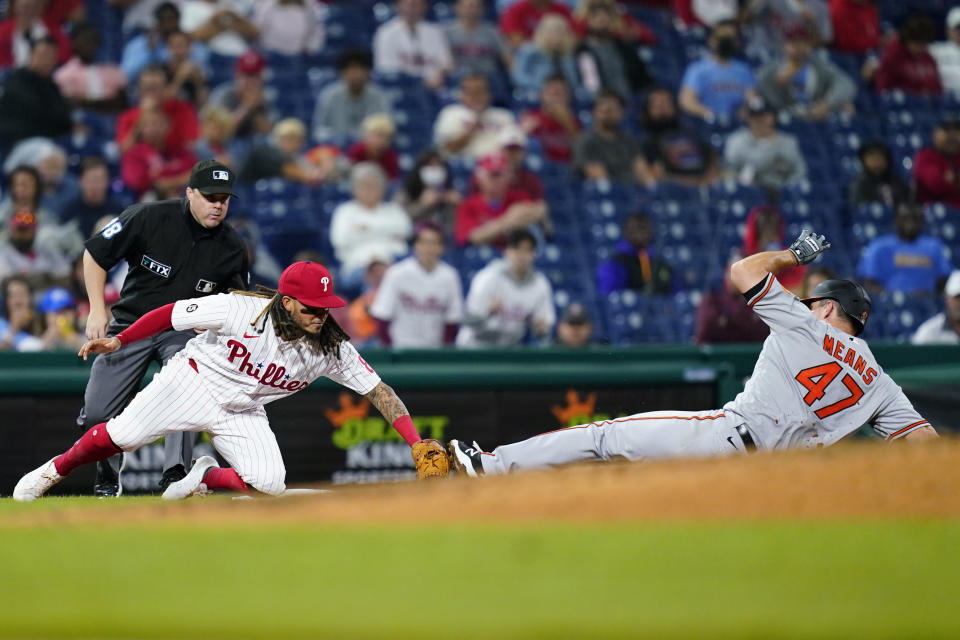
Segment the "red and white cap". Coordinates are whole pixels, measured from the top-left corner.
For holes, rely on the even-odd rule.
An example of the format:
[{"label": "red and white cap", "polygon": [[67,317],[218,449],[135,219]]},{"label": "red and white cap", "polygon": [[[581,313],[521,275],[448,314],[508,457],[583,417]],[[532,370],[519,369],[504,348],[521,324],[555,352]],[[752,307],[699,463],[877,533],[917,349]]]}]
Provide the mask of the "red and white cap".
[{"label": "red and white cap", "polygon": [[284,270],[279,280],[278,291],[281,295],[292,297],[307,306],[319,308],[334,308],[346,306],[346,301],[333,294],[333,280],[328,270],[321,264],[311,261],[300,261],[292,264]]}]

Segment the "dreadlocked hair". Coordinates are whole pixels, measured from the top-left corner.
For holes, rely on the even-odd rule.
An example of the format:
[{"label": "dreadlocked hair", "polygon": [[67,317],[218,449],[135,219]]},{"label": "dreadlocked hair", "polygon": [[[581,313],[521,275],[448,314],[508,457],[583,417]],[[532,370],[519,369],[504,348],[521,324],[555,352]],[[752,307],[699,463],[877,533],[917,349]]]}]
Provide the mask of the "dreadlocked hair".
[{"label": "dreadlocked hair", "polygon": [[292,340],[303,338],[309,344],[320,349],[323,355],[332,355],[336,358],[340,358],[340,343],[351,340],[349,336],[332,316],[328,315],[319,333],[311,334],[304,331],[297,325],[282,303],[283,296],[276,290],[257,284],[255,291],[231,289],[229,293],[266,299],[270,301],[250,324],[259,333],[264,332],[268,317],[271,321],[278,336],[285,340]]}]

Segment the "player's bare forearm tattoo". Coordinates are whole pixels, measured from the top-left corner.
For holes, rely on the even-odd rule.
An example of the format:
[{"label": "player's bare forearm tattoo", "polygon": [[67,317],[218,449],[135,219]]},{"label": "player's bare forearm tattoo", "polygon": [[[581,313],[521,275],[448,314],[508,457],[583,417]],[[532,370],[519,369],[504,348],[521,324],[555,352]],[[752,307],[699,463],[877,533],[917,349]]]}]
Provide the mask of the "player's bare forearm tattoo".
[{"label": "player's bare forearm tattoo", "polygon": [[390,386],[381,381],[375,388],[365,395],[365,398],[373,404],[391,425],[398,418],[409,413],[405,406],[401,400]]}]

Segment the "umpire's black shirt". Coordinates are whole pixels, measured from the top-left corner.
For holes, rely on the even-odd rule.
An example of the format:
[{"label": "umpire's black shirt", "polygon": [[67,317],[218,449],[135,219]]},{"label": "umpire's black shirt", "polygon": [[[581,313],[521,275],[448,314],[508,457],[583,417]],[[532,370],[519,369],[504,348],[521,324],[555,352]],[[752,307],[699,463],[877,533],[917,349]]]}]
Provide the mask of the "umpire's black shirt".
[{"label": "umpire's black shirt", "polygon": [[129,325],[145,313],[163,305],[179,300],[226,292],[229,288],[248,289],[249,265],[245,244],[233,228],[224,221],[212,229],[206,229],[195,220],[189,209],[188,199],[182,198],[130,206],[85,243],[85,247],[100,267],[108,271],[123,259],[130,265],[118,301],[112,308],[113,318],[121,325]]}]

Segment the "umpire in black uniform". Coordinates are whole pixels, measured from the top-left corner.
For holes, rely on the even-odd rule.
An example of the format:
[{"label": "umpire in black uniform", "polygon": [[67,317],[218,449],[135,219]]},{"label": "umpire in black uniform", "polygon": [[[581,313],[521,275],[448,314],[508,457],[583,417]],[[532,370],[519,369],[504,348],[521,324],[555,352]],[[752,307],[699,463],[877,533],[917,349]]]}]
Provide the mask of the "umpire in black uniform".
[{"label": "umpire in black uniform", "polygon": [[[90,339],[112,336],[126,328],[146,312],[181,299],[225,292],[230,288],[248,289],[250,267],[244,242],[230,225],[224,222],[233,192],[234,171],[215,160],[204,160],[193,167],[184,198],[132,205],[86,242],[83,263],[85,282],[90,304],[86,335]],[[139,389],[150,362],[165,363],[196,334],[192,331],[168,330],[152,338],[127,345],[114,353],[97,357],[91,370],[78,425],[84,430],[118,415]],[[166,438],[162,487],[183,477],[191,462],[194,434],[172,434]],[[119,474],[121,455],[97,464],[96,496],[115,496],[122,492]],[[107,272],[123,259],[130,265],[118,301],[112,308],[113,320],[108,318],[103,296]]]}]

